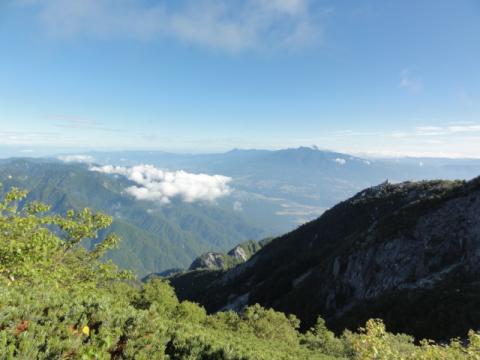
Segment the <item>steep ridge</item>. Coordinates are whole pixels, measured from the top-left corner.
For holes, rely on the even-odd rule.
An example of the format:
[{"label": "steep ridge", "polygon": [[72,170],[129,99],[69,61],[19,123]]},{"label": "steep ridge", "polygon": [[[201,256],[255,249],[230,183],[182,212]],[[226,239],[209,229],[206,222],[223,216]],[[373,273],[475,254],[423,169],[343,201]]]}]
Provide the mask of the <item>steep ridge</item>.
[{"label": "steep ridge", "polygon": [[245,263],[227,271],[202,272],[210,281],[202,280],[202,273],[195,274],[195,282],[204,286],[197,286],[195,291],[184,291],[182,275],[172,277],[171,282],[180,296],[203,303],[211,312],[223,309],[239,309],[248,304],[256,303],[298,315],[305,327],[311,326],[318,315],[322,315],[330,326],[337,330],[360,326],[367,318],[378,317],[384,319],[390,331],[405,332],[416,336],[440,339],[456,336],[464,336],[469,328],[477,329],[480,323],[480,313],[477,305],[480,299],[480,177],[470,181],[438,181],[406,182],[394,185],[386,183],[365,190],[332,208],[316,220],[272,241]]}]

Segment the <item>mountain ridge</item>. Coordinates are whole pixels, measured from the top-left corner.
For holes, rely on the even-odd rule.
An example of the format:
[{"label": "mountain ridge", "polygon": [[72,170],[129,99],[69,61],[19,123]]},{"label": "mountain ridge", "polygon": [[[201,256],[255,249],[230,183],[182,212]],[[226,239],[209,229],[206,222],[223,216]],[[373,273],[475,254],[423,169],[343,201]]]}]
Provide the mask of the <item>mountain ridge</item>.
[{"label": "mountain ridge", "polygon": [[[470,327],[475,328],[480,321],[480,315],[473,306],[480,298],[480,291],[476,280],[480,274],[480,268],[476,260],[480,253],[480,177],[470,181],[430,181],[395,184],[386,183],[363,191],[327,211],[318,219],[301,226],[297,229],[273,240],[245,263],[227,271],[207,272],[194,274],[197,282],[202,284],[202,276],[210,278],[211,282],[205,287],[185,292],[185,298],[200,302],[210,311],[241,308],[246,305],[256,303],[298,316],[306,327],[310,326],[318,315],[323,316],[329,325],[338,330],[346,327],[354,329],[367,318],[382,317],[391,331],[409,333],[419,337],[433,338],[463,336]],[[179,297],[183,299],[182,275],[171,277],[171,283],[177,290]]]}]

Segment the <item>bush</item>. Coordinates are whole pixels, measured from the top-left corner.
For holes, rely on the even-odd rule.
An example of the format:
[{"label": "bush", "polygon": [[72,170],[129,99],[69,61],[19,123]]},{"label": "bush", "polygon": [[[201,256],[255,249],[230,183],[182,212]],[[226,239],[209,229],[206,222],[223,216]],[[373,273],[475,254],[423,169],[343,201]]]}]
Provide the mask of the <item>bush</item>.
[{"label": "bush", "polygon": [[303,345],[312,350],[316,350],[323,353],[338,356],[346,356],[346,349],[344,343],[339,338],[335,337],[335,334],[327,329],[325,322],[321,317],[318,317],[317,322],[314,328],[312,328],[303,335],[300,342]]},{"label": "bush", "polygon": [[82,240],[96,238],[98,231],[107,227],[112,221],[107,215],[94,213],[87,209],[79,212],[69,211],[65,217],[49,213],[48,205],[35,203],[18,206],[27,193],[13,188],[0,203],[0,359],[207,359],[229,360],[320,359],[348,358],[361,359],[480,359],[480,334],[470,332],[468,346],[464,346],[456,339],[446,346],[426,341],[415,347],[410,336],[389,334],[380,320],[371,320],[357,333],[345,332],[342,338],[338,338],[326,328],[324,320],[319,318],[315,327],[304,334],[298,333],[299,321],[296,317],[256,305],[248,307],[240,315],[231,311],[210,315],[201,307],[189,301],[179,302],[172,287],[165,281],[154,279],[143,285],[132,279],[130,273],[119,271],[114,264],[100,261],[105,251],[118,243],[117,236],[109,235],[90,252],[80,245]]}]

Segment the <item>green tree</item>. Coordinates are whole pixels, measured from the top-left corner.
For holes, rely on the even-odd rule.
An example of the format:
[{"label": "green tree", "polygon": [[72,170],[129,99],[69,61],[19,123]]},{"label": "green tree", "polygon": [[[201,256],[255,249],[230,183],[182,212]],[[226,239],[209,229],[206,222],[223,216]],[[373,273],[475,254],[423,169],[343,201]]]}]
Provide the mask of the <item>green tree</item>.
[{"label": "green tree", "polygon": [[326,326],[325,322],[320,316],[317,319],[316,325],[304,334],[301,339],[301,343],[307,347],[312,350],[317,350],[323,353],[335,355],[340,356],[345,356],[346,350],[344,344],[339,338],[335,337],[334,333],[328,330]]}]

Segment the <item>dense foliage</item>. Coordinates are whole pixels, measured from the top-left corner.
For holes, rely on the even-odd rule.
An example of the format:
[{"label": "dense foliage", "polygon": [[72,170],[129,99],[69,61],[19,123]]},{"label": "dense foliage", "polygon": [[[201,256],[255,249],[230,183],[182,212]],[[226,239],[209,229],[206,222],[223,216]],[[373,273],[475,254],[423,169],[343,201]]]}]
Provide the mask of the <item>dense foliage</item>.
[{"label": "dense foliage", "polygon": [[357,333],[345,332],[342,337],[336,337],[327,329],[323,320],[319,318],[316,325],[305,333],[298,332],[299,324],[298,318],[255,305],[247,308],[241,313],[224,312],[208,316],[202,307],[187,301],[180,302],[169,284],[159,279],[153,279],[145,284],[136,281],[129,273],[120,271],[112,263],[98,261],[105,252],[119,241],[113,234],[108,236],[90,251],[79,245],[83,239],[95,239],[99,231],[108,227],[111,221],[106,215],[94,213],[87,209],[79,212],[69,211],[66,216],[48,215],[48,206],[38,203],[17,205],[27,195],[23,190],[11,189],[0,203],[0,359],[269,359],[325,359],[342,358],[365,359],[478,359],[480,355],[480,335],[470,332],[468,341],[453,340],[449,346],[440,345],[426,341],[414,346],[411,336],[389,334],[380,320],[371,320]]}]

